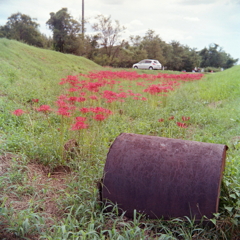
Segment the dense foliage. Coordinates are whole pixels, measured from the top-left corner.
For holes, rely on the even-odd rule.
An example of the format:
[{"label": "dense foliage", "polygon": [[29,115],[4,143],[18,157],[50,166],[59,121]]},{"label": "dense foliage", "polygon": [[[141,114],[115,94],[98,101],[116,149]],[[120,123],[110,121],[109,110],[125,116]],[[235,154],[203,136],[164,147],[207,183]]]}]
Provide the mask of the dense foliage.
[{"label": "dense foliage", "polygon": [[16,39],[16,40],[25,42],[25,43],[39,47],[47,47],[49,39],[38,30],[39,24],[33,19],[29,16],[18,12],[19,13],[13,14],[9,17],[7,22],[5,26],[0,26],[0,37],[5,37],[11,39]]},{"label": "dense foliage", "polygon": [[206,48],[202,49],[199,53],[199,57],[200,55],[202,59],[200,66],[203,67],[209,67],[209,66],[217,68],[229,68],[233,66],[237,61],[237,59],[233,59],[230,55],[225,52],[216,44],[211,44],[208,49]]},{"label": "dense foliage", "polygon": [[8,18],[8,22],[4,26],[0,26],[0,37],[6,37],[10,39],[14,39],[25,42],[32,45],[47,48],[51,47],[57,51],[63,52],[85,57],[103,66],[124,67],[132,67],[133,64],[143,59],[156,59],[160,61],[165,69],[184,71],[191,71],[196,68],[204,68],[211,67],[213,71],[216,68],[230,68],[239,61],[235,59],[221,49],[217,44],[213,44],[199,51],[194,48],[183,45],[179,42],[174,40],[168,43],[162,40],[154,30],[148,30],[144,36],[130,36],[129,41],[121,40],[121,35],[125,29],[118,21],[112,21],[111,16],[107,17],[99,14],[96,18],[96,22],[91,26],[97,34],[93,35],[82,34],[82,25],[69,14],[67,8],[63,8],[55,13],[51,11],[49,20],[46,23],[53,32],[53,39],[49,39],[38,31],[39,25],[28,16],[20,13],[14,14]]},{"label": "dense foliage", "polygon": [[46,23],[52,31],[53,33],[53,37],[54,49],[61,52],[68,53],[75,53],[79,46],[78,37],[78,33],[80,32],[81,26],[79,22],[73,19],[67,11],[67,8],[63,8],[56,13],[51,12],[50,14],[50,18]]}]

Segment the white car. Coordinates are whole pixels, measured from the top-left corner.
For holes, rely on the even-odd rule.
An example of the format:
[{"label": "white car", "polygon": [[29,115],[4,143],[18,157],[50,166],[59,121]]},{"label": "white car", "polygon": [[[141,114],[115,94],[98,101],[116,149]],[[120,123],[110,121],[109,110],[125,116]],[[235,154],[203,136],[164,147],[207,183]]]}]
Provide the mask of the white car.
[{"label": "white car", "polygon": [[161,63],[157,60],[150,59],[146,59],[141,61],[140,62],[133,65],[133,68],[138,69],[143,69],[156,70],[160,70],[162,67]]}]

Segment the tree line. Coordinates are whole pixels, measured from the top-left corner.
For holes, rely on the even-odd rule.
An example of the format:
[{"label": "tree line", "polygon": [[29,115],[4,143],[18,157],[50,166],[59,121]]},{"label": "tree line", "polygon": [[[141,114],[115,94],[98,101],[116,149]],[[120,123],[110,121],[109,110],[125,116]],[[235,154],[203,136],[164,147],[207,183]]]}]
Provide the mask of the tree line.
[{"label": "tree line", "polygon": [[0,26],[0,37],[19,40],[28,44],[43,48],[52,49],[64,53],[73,54],[79,56],[83,56],[103,66],[122,67],[126,68],[130,67],[135,63],[143,59],[158,59],[166,69],[192,71],[195,67],[206,68],[229,68],[238,62],[238,59],[234,59],[217,44],[211,44],[198,52],[195,48],[191,48],[174,40],[168,43],[162,40],[154,30],[149,29],[143,37],[139,36],[130,36],[128,41],[121,39],[121,35],[124,31],[125,27],[120,25],[119,21],[111,19],[111,16],[107,17],[100,15],[96,16],[96,22],[91,26],[95,33],[92,35],[82,34],[82,24],[70,15],[67,8],[63,8],[55,13],[51,11],[50,17],[46,23],[52,32],[52,37],[48,37],[39,31],[39,25],[34,18],[19,12],[11,15],[4,26]]}]

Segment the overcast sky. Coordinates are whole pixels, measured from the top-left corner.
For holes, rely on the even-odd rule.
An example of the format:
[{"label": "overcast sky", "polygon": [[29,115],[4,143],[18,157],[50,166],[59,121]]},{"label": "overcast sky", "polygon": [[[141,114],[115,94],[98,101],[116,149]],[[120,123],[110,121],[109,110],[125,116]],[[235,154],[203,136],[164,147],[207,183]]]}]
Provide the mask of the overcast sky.
[{"label": "overcast sky", "polygon": [[[123,36],[127,40],[130,35],[136,36],[137,35],[143,36],[150,29],[155,31],[161,39],[167,42],[174,40],[178,41],[182,44],[200,50],[212,43],[216,43],[234,58],[240,58],[240,0],[160,0],[85,0],[85,17],[90,23],[94,23],[96,15],[101,14],[106,16],[110,15],[112,20],[118,20],[122,26],[127,27]],[[9,16],[14,13],[20,12],[33,18],[37,18],[37,21],[40,25],[40,31],[49,35],[53,34],[47,29],[46,22],[50,17],[50,12],[56,12],[65,7],[68,11],[76,20],[81,21],[82,7],[82,0],[0,0],[0,25],[5,25]],[[88,27],[87,32],[90,34],[92,28]]]}]

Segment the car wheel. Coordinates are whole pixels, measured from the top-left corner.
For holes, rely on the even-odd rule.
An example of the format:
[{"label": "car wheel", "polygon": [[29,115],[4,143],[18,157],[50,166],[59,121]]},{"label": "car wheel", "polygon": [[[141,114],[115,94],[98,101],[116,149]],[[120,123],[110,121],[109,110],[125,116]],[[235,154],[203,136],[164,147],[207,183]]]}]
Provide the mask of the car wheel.
[{"label": "car wheel", "polygon": [[149,67],[149,70],[153,70],[153,67]]},{"label": "car wheel", "polygon": [[138,67],[136,66],[133,67],[136,69],[138,69]]}]

